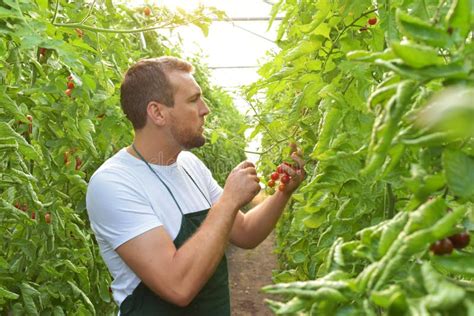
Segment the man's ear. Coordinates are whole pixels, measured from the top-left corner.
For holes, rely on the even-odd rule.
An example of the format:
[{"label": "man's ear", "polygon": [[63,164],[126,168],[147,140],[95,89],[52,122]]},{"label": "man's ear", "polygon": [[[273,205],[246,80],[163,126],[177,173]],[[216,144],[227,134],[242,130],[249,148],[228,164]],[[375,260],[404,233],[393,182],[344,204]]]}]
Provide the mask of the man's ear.
[{"label": "man's ear", "polygon": [[165,105],[155,101],[150,101],[147,106],[147,115],[150,120],[155,124],[159,126],[163,126],[165,124],[168,114],[167,116],[168,108],[170,107],[165,106]]}]

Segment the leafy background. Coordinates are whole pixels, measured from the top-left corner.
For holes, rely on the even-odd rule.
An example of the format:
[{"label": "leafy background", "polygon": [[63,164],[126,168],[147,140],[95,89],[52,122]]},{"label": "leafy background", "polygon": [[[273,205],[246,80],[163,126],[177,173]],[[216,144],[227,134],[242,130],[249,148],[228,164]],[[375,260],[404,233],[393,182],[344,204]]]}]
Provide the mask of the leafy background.
[{"label": "leafy background", "polygon": [[[121,148],[130,144],[133,138],[132,129],[122,113],[119,103],[119,89],[122,75],[131,64],[141,58],[165,55],[183,56],[179,43],[174,43],[153,31],[192,23],[205,33],[212,18],[222,18],[224,13],[208,8],[199,8],[194,12],[171,12],[161,7],[151,7],[151,15],[145,16],[143,7],[132,8],[111,2],[5,0],[0,5],[0,176],[0,249],[0,310],[2,314],[55,315],[95,315],[116,314],[116,308],[109,291],[110,278],[90,229],[85,208],[85,193],[88,179],[103,162]],[[221,184],[232,167],[244,158],[244,119],[234,108],[230,97],[217,87],[212,87],[208,80],[209,72],[198,55],[191,59],[196,68],[196,77],[211,108],[206,131],[210,143],[196,152],[210,167]],[[75,85],[70,98],[65,94],[69,75]]]},{"label": "leafy background", "polygon": [[253,135],[263,134],[263,144],[260,168],[267,175],[289,154],[288,141],[295,141],[304,149],[308,179],[296,195],[280,223],[277,233],[280,268],[274,275],[275,284],[263,289],[269,293],[282,295],[280,301],[269,300],[269,305],[276,314],[344,315],[472,315],[474,311],[473,255],[471,246],[448,256],[434,256],[429,250],[430,244],[461,231],[474,231],[472,204],[474,200],[474,147],[472,117],[474,42],[473,44],[474,4],[469,0],[444,1],[378,1],[280,0],[273,8],[273,18],[278,14],[284,16],[276,39],[281,50],[270,54],[268,60],[259,70],[261,79],[246,88],[247,99],[253,99],[257,93],[265,93],[265,101],[252,101],[257,113]]}]

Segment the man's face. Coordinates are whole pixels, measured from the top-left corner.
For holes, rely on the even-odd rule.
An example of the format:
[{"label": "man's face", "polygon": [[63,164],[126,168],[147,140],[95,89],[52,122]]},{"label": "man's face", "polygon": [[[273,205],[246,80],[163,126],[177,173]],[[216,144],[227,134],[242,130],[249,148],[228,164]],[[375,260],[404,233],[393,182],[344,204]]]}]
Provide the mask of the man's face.
[{"label": "man's face", "polygon": [[170,130],[172,135],[182,148],[189,149],[204,145],[205,139],[203,135],[204,129],[205,115],[209,114],[209,109],[202,98],[201,89],[191,74],[180,71],[172,71],[168,76],[175,91],[174,96],[174,107],[170,110],[171,123]]}]

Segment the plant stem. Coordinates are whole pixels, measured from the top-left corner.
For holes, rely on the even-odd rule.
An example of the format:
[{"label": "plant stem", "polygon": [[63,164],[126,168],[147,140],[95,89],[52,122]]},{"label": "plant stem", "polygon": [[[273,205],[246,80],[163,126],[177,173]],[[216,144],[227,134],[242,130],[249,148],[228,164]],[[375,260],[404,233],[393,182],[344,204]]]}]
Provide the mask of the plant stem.
[{"label": "plant stem", "polygon": [[348,29],[354,25],[357,21],[366,16],[378,10],[377,8],[370,10],[363,13],[349,24],[350,25],[344,26],[344,27],[341,31],[336,37],[334,41],[333,41],[330,49],[325,59],[321,69],[321,73],[324,73],[325,68],[330,56],[333,52],[335,45],[335,44],[341,37],[345,32]]},{"label": "plant stem", "polygon": [[267,132],[271,139],[275,141],[276,142],[281,142],[274,137],[273,136],[271,132],[265,123],[265,122],[262,121],[259,114],[258,113],[256,109],[251,103],[247,101],[247,104],[251,107],[255,114],[255,116],[260,124],[262,125]]},{"label": "plant stem", "polygon": [[[162,25],[158,25],[147,27],[140,28],[136,29],[115,29],[96,27],[83,24],[90,16],[94,7],[96,0],[92,3],[86,16],[82,20],[81,22],[69,23],[57,23],[56,20],[58,15],[59,9],[59,0],[57,0],[56,3],[55,11],[51,24],[58,27],[76,28],[80,28],[86,30],[97,32],[108,33],[137,33],[155,30],[160,29],[164,29],[173,28],[182,25],[171,22],[166,23]],[[193,24],[200,19],[198,18],[188,21],[189,24]]]}]

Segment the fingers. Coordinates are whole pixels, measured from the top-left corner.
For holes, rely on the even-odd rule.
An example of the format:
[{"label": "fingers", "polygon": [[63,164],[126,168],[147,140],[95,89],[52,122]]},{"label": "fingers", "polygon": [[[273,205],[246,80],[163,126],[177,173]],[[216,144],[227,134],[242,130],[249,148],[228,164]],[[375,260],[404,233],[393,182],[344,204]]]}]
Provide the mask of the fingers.
[{"label": "fingers", "polygon": [[291,166],[284,164],[282,164],[281,167],[285,173],[292,177],[296,176],[296,170],[291,167]]},{"label": "fingers", "polygon": [[298,149],[296,144],[292,142],[292,143],[289,144],[290,148],[290,154],[296,152]]},{"label": "fingers", "polygon": [[255,190],[254,193],[254,195],[257,195],[261,190],[261,189],[260,185],[258,185]]},{"label": "fingers", "polygon": [[251,167],[249,168],[255,168],[255,166],[252,162],[248,161],[244,161],[240,163],[236,166],[235,170],[236,169],[243,169]]},{"label": "fingers", "polygon": [[295,152],[291,154],[291,158],[295,161],[297,165],[295,166],[297,170],[298,169],[303,169],[305,164],[303,159],[301,157],[301,152],[300,150],[297,152]]}]

